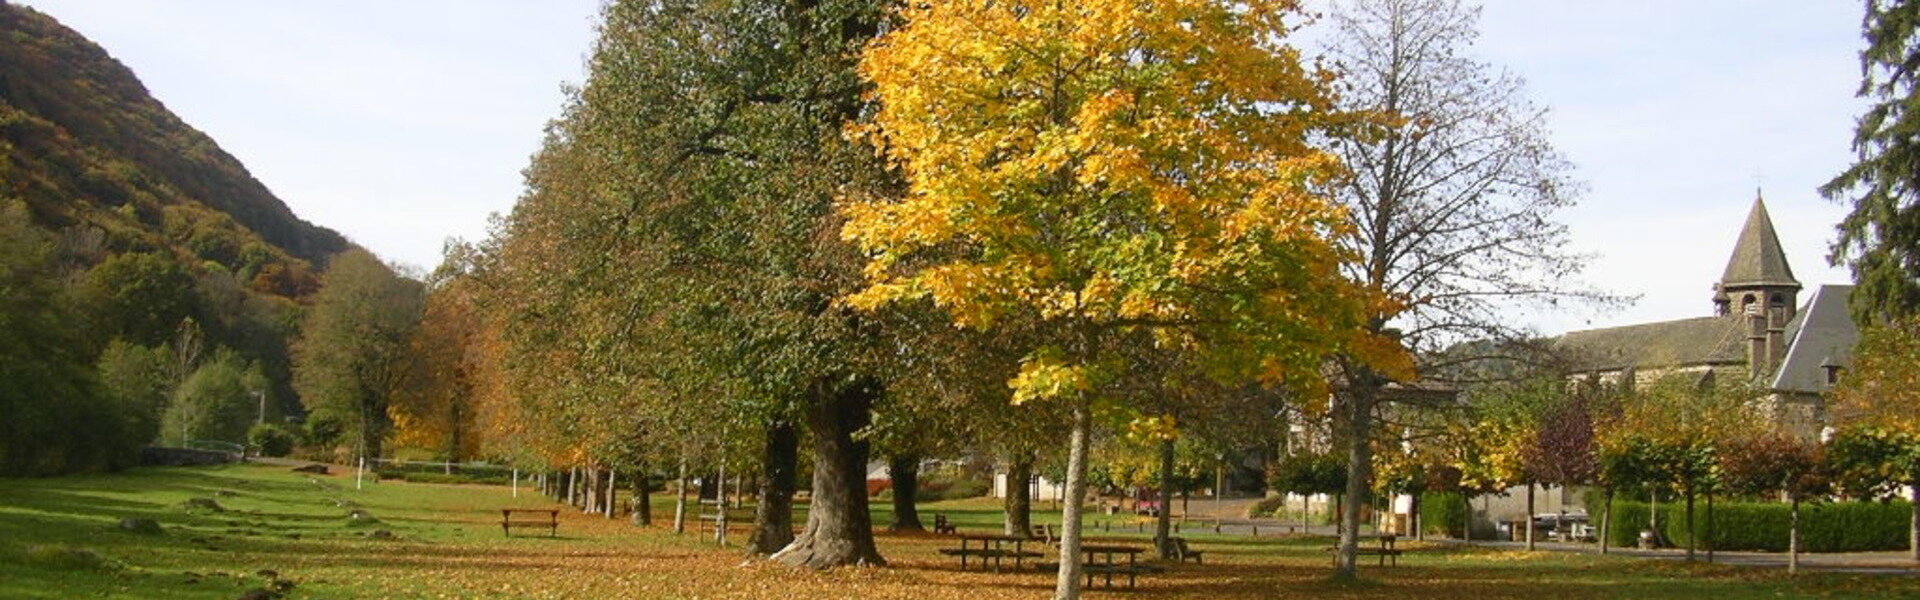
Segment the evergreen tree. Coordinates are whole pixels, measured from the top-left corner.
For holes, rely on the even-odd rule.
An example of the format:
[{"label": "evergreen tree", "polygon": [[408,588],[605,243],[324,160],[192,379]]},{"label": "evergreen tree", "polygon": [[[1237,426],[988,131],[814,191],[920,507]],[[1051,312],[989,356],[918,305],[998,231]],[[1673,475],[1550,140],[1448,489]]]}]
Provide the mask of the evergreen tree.
[{"label": "evergreen tree", "polygon": [[1856,122],[1853,144],[1856,162],[1819,189],[1827,198],[1852,202],[1852,209],[1838,226],[1839,236],[1828,259],[1851,267],[1857,286],[1850,299],[1856,319],[1868,323],[1911,314],[1920,307],[1920,283],[1913,274],[1920,273],[1920,208],[1915,205],[1920,193],[1920,111],[1920,98],[1914,94],[1920,78],[1920,49],[1913,38],[1920,25],[1920,3],[1903,0],[1868,0],[1862,29],[1868,46],[1860,53],[1862,81],[1857,94],[1873,103]]}]

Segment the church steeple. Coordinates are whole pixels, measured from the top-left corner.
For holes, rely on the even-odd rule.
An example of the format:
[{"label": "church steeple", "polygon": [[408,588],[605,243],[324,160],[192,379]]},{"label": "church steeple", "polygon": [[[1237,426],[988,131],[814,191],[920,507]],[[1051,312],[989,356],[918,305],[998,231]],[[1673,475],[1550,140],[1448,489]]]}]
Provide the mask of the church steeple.
[{"label": "church steeple", "polygon": [[1777,311],[1790,320],[1797,308],[1797,294],[1801,286],[1792,273],[1762,198],[1756,193],[1756,197],[1720,282],[1715,285],[1716,291],[1714,298],[1716,313],[1722,315],[1759,312],[1771,313]]}]

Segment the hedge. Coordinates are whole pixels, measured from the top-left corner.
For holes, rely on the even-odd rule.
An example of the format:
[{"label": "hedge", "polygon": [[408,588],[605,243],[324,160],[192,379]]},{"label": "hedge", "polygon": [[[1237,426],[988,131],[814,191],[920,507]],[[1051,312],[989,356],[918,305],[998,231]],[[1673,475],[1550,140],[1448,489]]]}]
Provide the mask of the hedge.
[{"label": "hedge", "polygon": [[1458,493],[1425,493],[1420,496],[1420,526],[1425,532],[1456,538],[1462,538],[1463,525],[1468,517],[1466,500]]},{"label": "hedge", "polygon": [[[1805,503],[1801,508],[1801,528],[1802,550],[1809,552],[1846,552],[1903,550],[1907,548],[1912,508],[1906,501],[1886,502]],[[1790,506],[1784,503],[1717,502],[1714,508],[1713,548],[1720,550],[1786,551],[1788,545]],[[1650,515],[1648,503],[1616,500],[1608,534],[1611,545],[1630,546],[1637,544],[1639,532],[1647,527]],[[1661,530],[1671,544],[1684,547],[1687,541],[1684,502],[1660,503]],[[1695,508],[1696,528],[1702,538],[1698,548],[1705,548],[1707,535],[1705,501],[1699,498]],[[1596,520],[1603,507],[1597,503],[1591,506]]]}]

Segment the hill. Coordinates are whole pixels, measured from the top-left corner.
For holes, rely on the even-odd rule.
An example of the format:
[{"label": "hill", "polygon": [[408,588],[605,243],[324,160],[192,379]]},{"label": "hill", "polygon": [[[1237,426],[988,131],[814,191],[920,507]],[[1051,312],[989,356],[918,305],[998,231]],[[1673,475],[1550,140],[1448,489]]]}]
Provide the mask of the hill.
[{"label": "hill", "polygon": [[301,220],[235,159],[203,133],[186,124],[152,96],[132,72],[91,41],[43,13],[0,2],[0,114],[0,194],[25,201],[37,225],[87,246],[98,245],[96,260],[111,253],[166,251],[189,263],[208,261],[220,264],[256,290],[290,297],[306,293],[308,268],[349,247],[339,233]]}]

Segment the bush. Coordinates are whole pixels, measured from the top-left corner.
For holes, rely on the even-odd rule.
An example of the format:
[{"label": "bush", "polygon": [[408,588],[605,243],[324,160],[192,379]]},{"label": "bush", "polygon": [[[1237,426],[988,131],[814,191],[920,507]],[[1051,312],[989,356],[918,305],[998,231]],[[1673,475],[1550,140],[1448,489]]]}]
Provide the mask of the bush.
[{"label": "bush", "polygon": [[977,479],[964,477],[951,479],[945,478],[923,478],[919,483],[916,499],[920,502],[930,502],[980,497],[988,494],[989,490],[988,483]]},{"label": "bush", "polygon": [[1273,495],[1261,499],[1248,507],[1245,517],[1250,518],[1260,518],[1272,516],[1279,510],[1283,508],[1287,495]]},{"label": "bush", "polygon": [[276,457],[284,457],[291,453],[295,444],[295,436],[293,432],[280,425],[268,423],[259,423],[250,428],[247,433],[248,446],[257,449],[261,456]]},{"label": "bush", "polygon": [[1419,514],[1420,527],[1427,532],[1461,539],[1467,524],[1469,506],[1466,499],[1459,493],[1423,493],[1421,497]]},{"label": "bush", "polygon": [[[1911,511],[1910,503],[1898,501],[1885,503],[1872,502],[1808,503],[1801,506],[1801,528],[1802,550],[1809,552],[1850,552],[1900,550],[1907,548]],[[1724,550],[1786,551],[1788,545],[1790,506],[1784,503],[1715,503],[1712,548]],[[1639,531],[1648,528],[1649,508],[1647,503],[1615,501],[1613,522],[1608,531],[1611,544],[1629,546],[1637,543]],[[1660,504],[1661,533],[1673,544],[1684,546],[1687,540],[1684,502]],[[1696,503],[1696,528],[1701,538],[1698,548],[1705,548],[1708,535],[1704,500]]]}]

